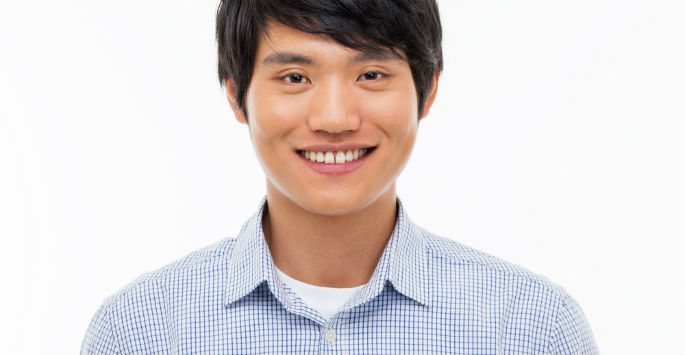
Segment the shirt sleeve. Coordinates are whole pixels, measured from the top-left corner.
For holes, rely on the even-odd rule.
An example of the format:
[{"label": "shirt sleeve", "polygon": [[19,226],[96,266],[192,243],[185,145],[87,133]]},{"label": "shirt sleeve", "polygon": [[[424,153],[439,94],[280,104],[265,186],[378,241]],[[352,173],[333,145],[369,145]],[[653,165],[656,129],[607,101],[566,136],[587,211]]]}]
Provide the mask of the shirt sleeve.
[{"label": "shirt sleeve", "polygon": [[81,347],[81,355],[88,355],[95,354],[100,355],[119,354],[117,345],[111,320],[108,302],[105,302],[96,313],[90,323]]},{"label": "shirt sleeve", "polygon": [[582,310],[575,300],[567,294],[562,301],[557,316],[554,330],[549,348],[549,354],[599,354],[599,350],[588,322]]}]

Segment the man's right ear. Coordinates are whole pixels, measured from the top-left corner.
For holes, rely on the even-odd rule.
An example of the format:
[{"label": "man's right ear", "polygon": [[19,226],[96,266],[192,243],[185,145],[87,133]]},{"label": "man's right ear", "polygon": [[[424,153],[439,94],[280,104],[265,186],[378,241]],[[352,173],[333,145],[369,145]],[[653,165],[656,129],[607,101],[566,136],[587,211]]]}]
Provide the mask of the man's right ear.
[{"label": "man's right ear", "polygon": [[236,88],[233,80],[226,78],[228,79],[224,79],[224,85],[226,89],[226,93],[228,101],[236,119],[239,123],[247,124],[247,119],[245,113],[239,107],[237,103]]}]

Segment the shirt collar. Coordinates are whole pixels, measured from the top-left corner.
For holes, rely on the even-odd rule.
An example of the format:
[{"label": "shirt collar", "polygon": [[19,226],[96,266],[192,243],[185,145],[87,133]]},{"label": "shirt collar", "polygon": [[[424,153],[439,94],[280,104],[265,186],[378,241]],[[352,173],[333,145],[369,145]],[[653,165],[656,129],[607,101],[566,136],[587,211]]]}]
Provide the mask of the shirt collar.
[{"label": "shirt collar", "polygon": [[[392,234],[368,283],[345,308],[352,308],[371,300],[382,292],[387,282],[397,291],[423,305],[430,306],[430,278],[427,272],[427,251],[419,229],[410,220],[399,197],[397,197],[397,218]],[[262,217],[267,203],[266,196],[262,200],[258,209],[242,227],[227,258],[226,265],[228,278],[224,298],[224,305],[229,305],[245,296],[265,282],[271,292],[287,309],[292,301],[277,279],[274,264],[263,234]]]}]

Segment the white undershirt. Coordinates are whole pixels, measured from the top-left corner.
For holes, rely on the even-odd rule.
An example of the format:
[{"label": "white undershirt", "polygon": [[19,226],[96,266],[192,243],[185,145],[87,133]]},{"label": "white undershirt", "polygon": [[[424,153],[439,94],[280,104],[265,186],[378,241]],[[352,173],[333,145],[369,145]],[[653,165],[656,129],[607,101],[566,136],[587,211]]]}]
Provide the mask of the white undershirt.
[{"label": "white undershirt", "polygon": [[308,284],[292,278],[284,273],[276,266],[276,270],[282,282],[295,292],[303,301],[306,304],[321,313],[327,320],[337,313],[339,309],[361,289],[366,285],[349,288],[338,288],[324,287]]}]

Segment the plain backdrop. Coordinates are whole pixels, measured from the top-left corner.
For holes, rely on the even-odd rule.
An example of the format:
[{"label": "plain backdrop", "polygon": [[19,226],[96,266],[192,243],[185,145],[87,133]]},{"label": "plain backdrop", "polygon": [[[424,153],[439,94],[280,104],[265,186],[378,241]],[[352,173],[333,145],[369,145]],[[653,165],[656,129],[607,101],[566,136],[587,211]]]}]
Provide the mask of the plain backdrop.
[{"label": "plain backdrop", "polygon": [[[434,111],[421,123],[415,151],[398,183],[398,192],[416,223],[432,231],[523,266],[563,286],[582,305],[603,354],[684,354],[685,305],[685,2],[680,0],[472,1],[441,0],[445,66]],[[222,238],[235,236],[243,222],[255,211],[265,191],[264,176],[254,156],[246,127],[235,122],[217,78],[214,27],[216,1],[119,0],[2,1],[0,7],[0,320],[1,354],[77,354],[89,321],[104,299],[144,272],[151,271]]]}]

